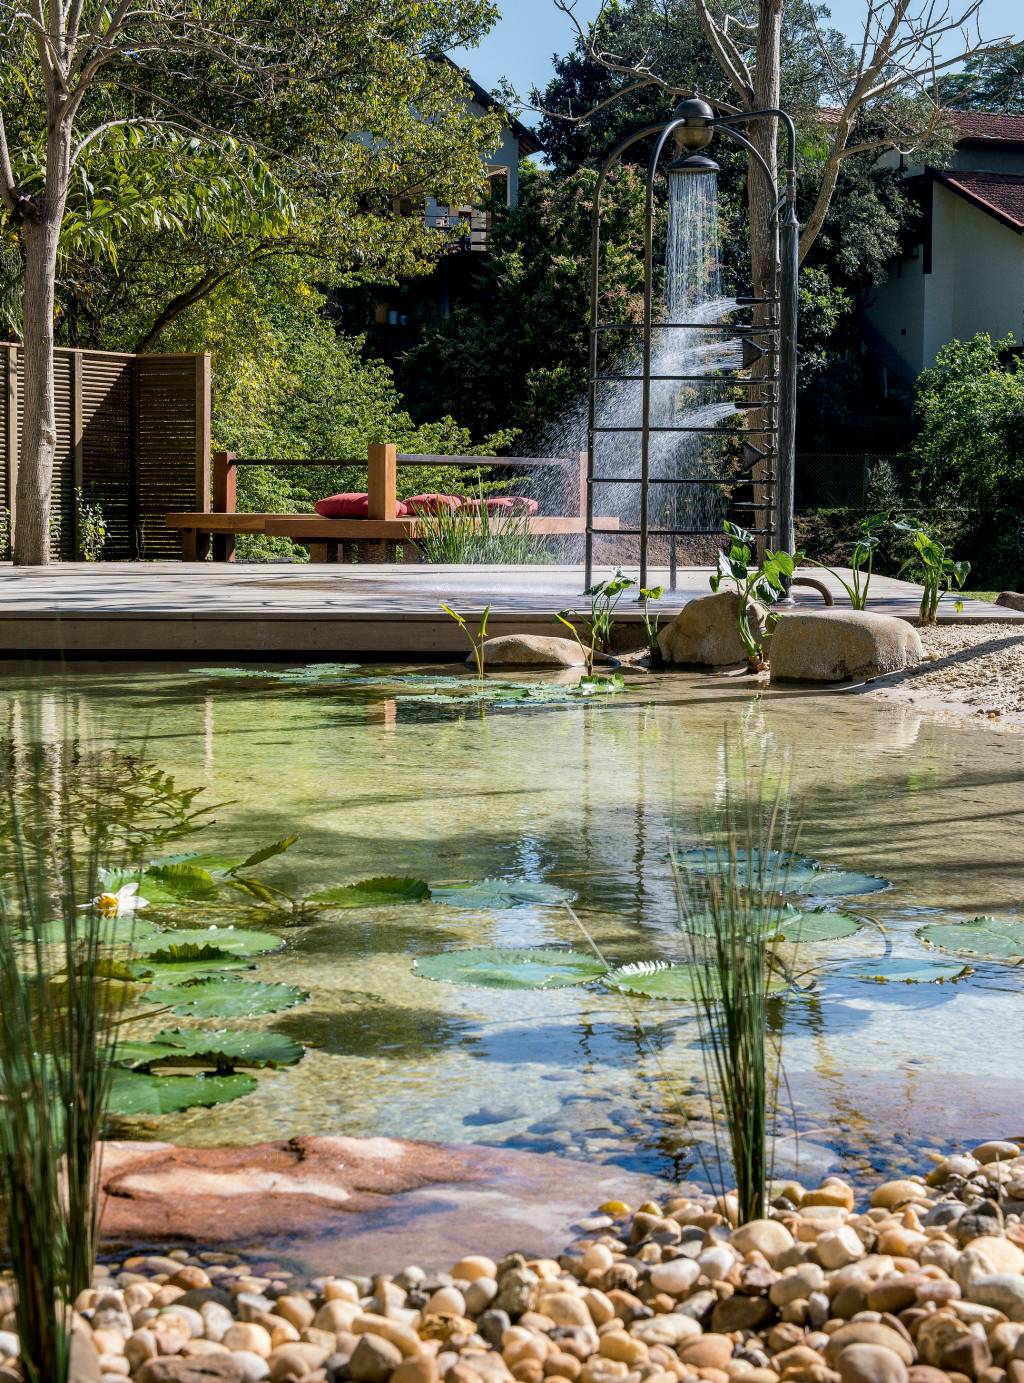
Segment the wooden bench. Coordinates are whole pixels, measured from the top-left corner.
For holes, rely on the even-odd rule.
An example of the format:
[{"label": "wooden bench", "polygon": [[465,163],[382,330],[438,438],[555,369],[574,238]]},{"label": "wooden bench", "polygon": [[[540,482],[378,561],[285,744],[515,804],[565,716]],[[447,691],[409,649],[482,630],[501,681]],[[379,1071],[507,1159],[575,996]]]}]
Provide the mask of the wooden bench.
[{"label": "wooden bench", "polygon": [[[546,467],[561,470],[561,502],[576,513],[531,516],[528,521],[530,532],[543,536],[581,535],[585,532],[587,504],[586,456],[541,458],[444,456],[399,453],[393,444],[371,444],[366,462],[369,517],[362,519],[327,519],[315,514],[243,513],[236,512],[237,468],[241,465],[273,466],[358,465],[363,462],[264,459],[244,460],[227,451],[213,456],[213,497],[211,510],[167,513],[166,523],[181,533],[183,561],[203,560],[212,553],[214,560],[234,561],[235,536],[256,533],[287,538],[309,546],[312,561],[336,561],[345,544],[382,543],[391,554],[400,543],[415,543],[421,529],[418,518],[397,516],[397,471],[399,467],[456,467],[476,470],[482,467],[516,470]],[[595,519],[595,526],[611,532],[619,527],[618,518]]]}]

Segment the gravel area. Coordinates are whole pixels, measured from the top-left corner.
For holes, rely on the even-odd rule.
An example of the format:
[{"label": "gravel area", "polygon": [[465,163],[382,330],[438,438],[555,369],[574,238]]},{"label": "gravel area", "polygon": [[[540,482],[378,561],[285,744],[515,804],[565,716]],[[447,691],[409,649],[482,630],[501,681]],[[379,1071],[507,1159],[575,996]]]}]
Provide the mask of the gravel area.
[{"label": "gravel area", "polygon": [[[1024,1151],[1019,1140],[987,1142],[966,1155],[938,1156],[929,1172],[875,1185],[867,1198],[836,1176],[812,1190],[794,1181],[775,1183],[769,1217],[737,1226],[736,1200],[688,1188],[660,1203],[609,1202],[576,1226],[577,1237],[557,1259],[463,1257],[444,1273],[414,1264],[373,1278],[349,1275],[303,1282],[283,1266],[216,1252],[139,1253],[99,1267],[94,1286],[76,1299],[74,1383],[403,1383],[1024,1383]],[[0,1283],[0,1380],[23,1383],[10,1287]]]},{"label": "gravel area", "polygon": [[979,716],[1024,729],[1024,624],[991,623],[964,625],[940,625],[920,630],[926,658],[919,668],[887,678],[869,694],[875,697]]}]

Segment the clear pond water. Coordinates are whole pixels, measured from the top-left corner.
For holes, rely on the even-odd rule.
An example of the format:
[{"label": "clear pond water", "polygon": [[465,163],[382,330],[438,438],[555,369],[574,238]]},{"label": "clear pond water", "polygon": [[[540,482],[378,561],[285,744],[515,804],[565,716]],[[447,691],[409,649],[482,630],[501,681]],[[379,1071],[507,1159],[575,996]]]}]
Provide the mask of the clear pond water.
[{"label": "clear pond water", "polygon": [[[137,747],[220,807],[214,824],[178,848],[241,852],[294,831],[300,841],[265,870],[267,878],[297,893],[381,874],[404,874],[438,883],[509,877],[553,884],[575,893],[577,913],[600,950],[614,963],[683,957],[667,850],[696,840],[698,815],[724,788],[726,736],[789,765],[803,853],[825,863],[887,877],[891,889],[840,903],[875,920],[851,938],[802,948],[802,963],[819,974],[814,990],[775,1005],[790,1093],[780,1161],[809,1175],[827,1168],[887,1168],[925,1147],[1024,1132],[1024,969],[983,963],[957,984],[877,984],[830,973],[844,959],[925,954],[914,932],[924,924],[985,914],[1021,919],[1024,737],[859,697],[790,691],[757,696],[734,682],[674,675],[631,681],[626,693],[587,702],[464,705],[399,669],[367,669],[319,683],[216,676],[178,666],[84,664],[3,669],[0,696],[5,733],[18,735],[36,713],[51,736],[70,722],[82,738]],[[302,986],[309,1002],[245,1024],[288,1034],[310,1048],[300,1065],[261,1075],[256,1092],[234,1103],[146,1120],[133,1133],[199,1145],[245,1143],[309,1132],[381,1134],[549,1151],[659,1175],[698,1174],[696,1147],[710,1135],[695,1017],[686,1004],[626,996],[598,984],[547,991],[473,988],[418,978],[413,960],[467,947],[589,946],[574,920],[558,906],[465,909],[426,901],[328,914],[309,925],[284,929],[285,949],[258,959],[255,977]]]}]

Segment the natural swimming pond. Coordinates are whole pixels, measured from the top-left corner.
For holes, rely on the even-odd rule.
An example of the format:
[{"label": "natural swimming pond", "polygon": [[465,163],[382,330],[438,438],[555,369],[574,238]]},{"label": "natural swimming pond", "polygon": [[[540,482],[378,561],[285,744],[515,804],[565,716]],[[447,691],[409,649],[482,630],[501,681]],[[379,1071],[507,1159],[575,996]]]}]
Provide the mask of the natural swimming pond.
[{"label": "natural swimming pond", "polygon": [[[758,696],[730,681],[672,675],[629,682],[626,691],[584,698],[541,677],[504,700],[452,669],[340,668],[301,672],[84,664],[4,669],[0,685],[4,733],[17,738],[36,715],[44,731],[140,749],[219,808],[201,834],[168,848],[243,858],[261,844],[295,833],[299,841],[260,868],[260,878],[295,896],[383,874],[427,880],[433,896],[320,911],[294,927],[239,912],[235,924],[280,935],[283,949],[253,954],[248,980],[292,987],[307,1000],[230,1025],[286,1037],[309,1047],[301,1063],[260,1073],[252,1092],[232,1102],[134,1122],[133,1131],[192,1144],[247,1143],[305,1132],[376,1134],[532,1148],[663,1175],[695,1173],[694,1145],[709,1134],[694,1010],[676,999],[623,993],[602,979],[560,988],[477,987],[439,956],[470,949],[563,947],[593,958],[578,924],[558,900],[564,893],[609,965],[683,958],[668,850],[695,843],[698,816],[724,787],[726,737],[789,765],[802,854],[834,868],[886,879],[892,887],[821,900],[866,924],[839,938],[800,946],[802,968],[815,979],[806,993],[783,993],[773,1005],[806,1176],[832,1166],[888,1168],[920,1146],[1020,1133],[1023,968],[975,957],[965,978],[947,983],[876,983],[894,960],[939,961],[956,974],[966,958],[922,944],[920,929],[991,913],[1004,925],[1021,921],[1024,737],[850,696],[778,692]],[[173,909],[176,925],[205,926],[204,904]],[[501,880],[505,888],[451,888]]]}]

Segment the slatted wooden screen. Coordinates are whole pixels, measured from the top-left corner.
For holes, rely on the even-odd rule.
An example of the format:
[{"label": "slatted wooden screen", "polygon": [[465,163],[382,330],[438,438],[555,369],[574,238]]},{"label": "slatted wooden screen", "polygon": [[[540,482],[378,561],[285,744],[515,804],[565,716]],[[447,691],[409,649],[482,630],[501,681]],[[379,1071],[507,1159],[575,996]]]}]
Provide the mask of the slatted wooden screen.
[{"label": "slatted wooden screen", "polygon": [[[180,535],[164,525],[165,512],[209,507],[209,467],[210,367],[208,354],[136,356],[102,352],[59,349],[55,352],[55,385],[58,443],[51,502],[55,555],[70,560],[77,552],[75,489],[81,489],[86,503],[100,505],[109,532],[103,557],[110,559],[181,557]],[[16,525],[15,500],[18,452],[23,425],[22,351],[18,345],[0,342],[0,494]]]}]

